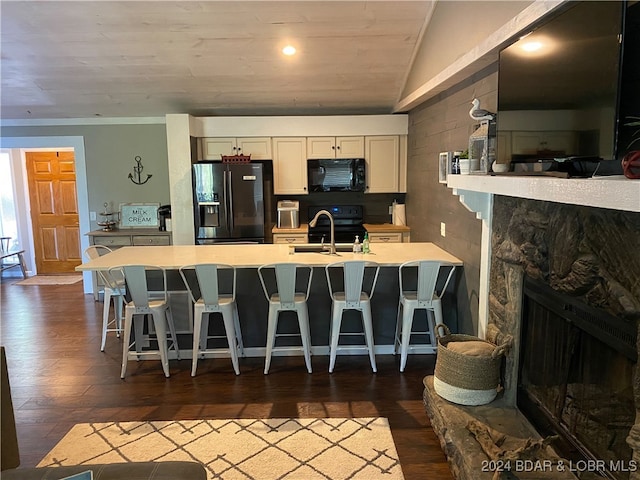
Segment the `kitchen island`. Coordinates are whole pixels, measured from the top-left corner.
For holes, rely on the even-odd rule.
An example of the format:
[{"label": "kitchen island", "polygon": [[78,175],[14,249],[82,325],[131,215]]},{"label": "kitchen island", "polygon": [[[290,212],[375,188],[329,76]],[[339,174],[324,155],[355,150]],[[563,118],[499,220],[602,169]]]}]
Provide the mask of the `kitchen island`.
[{"label": "kitchen island", "polygon": [[[188,311],[189,305],[182,282],[176,271],[182,266],[203,263],[224,263],[238,267],[236,296],[246,356],[263,356],[266,337],[268,303],[264,296],[257,272],[258,267],[266,263],[289,262],[305,264],[314,267],[312,287],[308,302],[313,354],[328,355],[330,312],[331,303],[324,268],[329,263],[353,260],[364,260],[378,262],[382,266],[372,303],[374,337],[377,354],[392,353],[399,293],[398,268],[404,262],[423,259],[449,262],[457,266],[463,265],[460,260],[432,243],[419,243],[374,244],[370,254],[354,254],[347,251],[331,255],[314,252],[292,253],[295,246],[283,244],[178,245],[166,246],[124,247],[75,267],[79,271],[105,270],[117,266],[138,264],[160,266],[170,271],[168,277],[169,290],[173,292],[171,302],[178,331],[185,336],[191,332]],[[455,295],[448,293],[443,301],[444,320],[456,331]],[[360,331],[358,312],[345,312],[343,330]],[[296,331],[295,315],[290,312],[283,312],[280,323],[285,331]],[[190,342],[185,338],[184,348],[189,348]],[[299,245],[311,248],[319,245]],[[348,244],[337,246],[348,248]],[[452,281],[449,288],[456,284]]]}]

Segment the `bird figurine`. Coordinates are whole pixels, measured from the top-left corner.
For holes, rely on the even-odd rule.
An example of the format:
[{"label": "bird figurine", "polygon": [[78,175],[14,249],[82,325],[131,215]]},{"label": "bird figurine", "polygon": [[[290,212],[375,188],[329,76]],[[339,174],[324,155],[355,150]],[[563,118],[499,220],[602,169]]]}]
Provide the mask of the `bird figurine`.
[{"label": "bird figurine", "polygon": [[472,102],[472,107],[469,113],[471,118],[477,121],[490,120],[488,121],[495,120],[496,114],[480,108],[480,101],[475,97]]}]

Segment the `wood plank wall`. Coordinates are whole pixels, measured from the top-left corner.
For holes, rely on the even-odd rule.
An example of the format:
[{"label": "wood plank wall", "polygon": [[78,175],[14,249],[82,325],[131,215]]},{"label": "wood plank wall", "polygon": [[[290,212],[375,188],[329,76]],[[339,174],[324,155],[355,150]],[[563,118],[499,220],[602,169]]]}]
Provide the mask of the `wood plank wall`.
[{"label": "wood plank wall", "polygon": [[[412,226],[412,240],[433,242],[464,261],[464,271],[458,278],[457,291],[458,313],[458,329],[460,333],[476,334],[478,321],[478,297],[480,268],[481,222],[459,202],[459,197],[453,195],[452,190],[438,181],[438,153],[445,151],[465,150],[468,145],[468,138],[474,130],[474,122],[468,115],[473,98],[480,98],[482,107],[496,112],[497,102],[497,66],[495,64],[431,99],[409,113],[408,152],[408,191],[406,197],[408,224]],[[441,222],[445,223],[445,238],[440,235]]]}]

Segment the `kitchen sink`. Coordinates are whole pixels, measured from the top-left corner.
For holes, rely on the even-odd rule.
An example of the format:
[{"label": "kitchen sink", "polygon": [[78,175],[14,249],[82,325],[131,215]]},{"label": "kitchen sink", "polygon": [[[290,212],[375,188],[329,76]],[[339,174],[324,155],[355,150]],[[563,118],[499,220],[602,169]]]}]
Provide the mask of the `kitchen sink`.
[{"label": "kitchen sink", "polygon": [[[320,244],[307,244],[303,245],[294,245],[294,253],[323,253],[328,254],[329,244],[325,244],[324,247]],[[352,252],[353,244],[336,244],[336,252]]]}]

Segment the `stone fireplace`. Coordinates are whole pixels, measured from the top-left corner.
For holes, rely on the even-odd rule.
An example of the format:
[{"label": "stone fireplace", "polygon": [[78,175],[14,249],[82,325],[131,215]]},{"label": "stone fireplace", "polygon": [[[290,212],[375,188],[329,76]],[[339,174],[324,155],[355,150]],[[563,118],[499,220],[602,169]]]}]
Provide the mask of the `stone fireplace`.
[{"label": "stone fireplace", "polygon": [[[501,332],[514,336],[514,348],[506,360],[504,397],[507,404],[516,405],[543,434],[561,433],[561,440],[555,448],[566,458],[618,461],[630,466],[630,460],[640,462],[640,424],[636,423],[636,413],[640,406],[640,379],[636,372],[638,328],[640,317],[640,215],[636,213],[498,196],[494,198],[491,247],[492,251],[489,296],[489,319]],[[629,478],[628,472],[601,472],[611,478]],[[630,477],[640,478],[640,472]]]},{"label": "stone fireplace", "polygon": [[[504,363],[503,390],[496,401],[482,407],[464,407],[451,404],[437,397],[425,377],[425,406],[456,479],[490,479],[495,472],[479,469],[487,457],[464,426],[471,418],[517,438],[561,434],[552,446],[560,457],[575,461],[606,460],[605,469],[601,463],[575,472],[523,472],[511,478],[583,478],[640,479],[640,374],[636,370],[640,300],[640,204],[637,190],[632,185],[623,209],[619,210],[494,194],[477,194],[473,191],[454,189],[463,203],[483,220],[483,254],[486,259],[486,326],[479,325],[479,336],[511,335],[515,342]],[[479,190],[493,188],[490,178]],[[619,466],[611,471],[610,464]]]},{"label": "stone fireplace", "polygon": [[636,321],[610,315],[601,309],[591,307],[570,296],[555,290],[544,283],[525,276],[520,345],[517,406],[544,436],[555,434],[560,438],[553,444],[564,458],[574,462],[599,461],[609,467],[610,478],[627,479],[629,474],[622,467],[631,465],[632,451],[627,439],[636,417],[633,389],[633,370],[637,361],[636,342],[637,333]]}]

